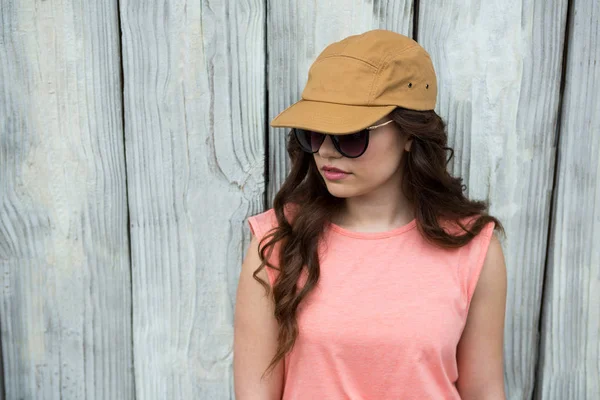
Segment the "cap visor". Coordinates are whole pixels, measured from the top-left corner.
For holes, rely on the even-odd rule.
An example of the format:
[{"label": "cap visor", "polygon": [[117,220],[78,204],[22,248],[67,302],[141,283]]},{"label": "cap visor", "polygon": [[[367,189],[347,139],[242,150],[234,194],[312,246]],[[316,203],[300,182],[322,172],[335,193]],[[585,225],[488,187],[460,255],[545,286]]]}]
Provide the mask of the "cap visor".
[{"label": "cap visor", "polygon": [[340,134],[348,134],[359,131],[373,125],[397,107],[393,105],[389,106],[359,106],[303,100],[301,100],[286,109],[271,121],[271,127],[284,127],[305,129],[323,133]]}]

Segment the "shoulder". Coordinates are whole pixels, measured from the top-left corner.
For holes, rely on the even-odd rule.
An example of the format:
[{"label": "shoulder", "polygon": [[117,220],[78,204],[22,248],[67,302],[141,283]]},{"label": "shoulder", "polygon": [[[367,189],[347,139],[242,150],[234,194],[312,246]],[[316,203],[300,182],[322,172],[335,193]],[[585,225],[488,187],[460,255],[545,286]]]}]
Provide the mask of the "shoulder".
[{"label": "shoulder", "polygon": [[[269,208],[269,209],[249,217],[248,222],[253,233],[259,238],[263,236],[273,229],[278,226],[279,222],[278,222],[276,210],[273,208]],[[289,204],[284,207],[284,216],[287,221],[291,223],[291,222],[298,211],[298,206],[294,204]]]},{"label": "shoulder", "polygon": [[465,326],[457,350],[457,363],[460,376],[457,383],[460,394],[465,397],[474,398],[483,393],[495,392],[500,394],[497,398],[503,398],[503,373],[502,354],[507,288],[506,269],[500,241],[495,235],[491,235],[477,284],[471,301],[468,306],[468,313]]},{"label": "shoulder", "polygon": [[269,209],[253,215],[248,218],[255,221],[262,221],[260,222],[268,221],[274,218],[276,219],[276,215],[275,210],[274,208],[269,208]]},{"label": "shoulder", "polygon": [[[465,288],[466,299],[469,304],[477,286],[479,286],[484,271],[487,274],[490,267],[484,268],[487,263],[496,263],[502,252],[501,244],[497,237],[494,233],[495,225],[494,221],[488,221],[483,227],[469,242],[460,249],[460,270]],[[476,217],[470,217],[459,221],[470,230]],[[457,228],[461,231],[454,233],[459,235],[464,233],[460,227]],[[496,266],[496,273],[498,273],[498,267]]]},{"label": "shoulder", "polygon": [[489,293],[501,293],[506,286],[507,276],[506,264],[501,242],[495,234],[492,234],[482,263],[482,266],[476,292],[481,291]]},{"label": "shoulder", "polygon": [[[440,226],[448,233],[455,235],[461,235],[465,233],[465,232],[461,225],[465,228],[471,230],[476,221],[482,216],[480,215],[474,215],[476,216],[462,217],[456,220],[448,219],[439,219]],[[490,236],[495,228],[495,223],[492,221],[488,221],[485,225],[482,230],[477,236]]]},{"label": "shoulder", "polygon": [[[273,207],[249,217],[248,222],[251,231],[256,239],[254,241],[256,250],[252,251],[260,252],[259,246],[265,236],[269,235],[279,224],[276,211]],[[280,271],[272,267],[278,267],[281,243],[278,241],[273,245],[265,256],[268,261],[265,270],[270,286],[273,287]],[[284,217],[290,222],[290,211],[293,211],[288,207],[284,207]]]},{"label": "shoulder", "polygon": [[251,216],[248,219],[248,223],[252,233],[260,240],[269,230],[276,226],[277,221],[275,211],[273,208],[267,210]]}]

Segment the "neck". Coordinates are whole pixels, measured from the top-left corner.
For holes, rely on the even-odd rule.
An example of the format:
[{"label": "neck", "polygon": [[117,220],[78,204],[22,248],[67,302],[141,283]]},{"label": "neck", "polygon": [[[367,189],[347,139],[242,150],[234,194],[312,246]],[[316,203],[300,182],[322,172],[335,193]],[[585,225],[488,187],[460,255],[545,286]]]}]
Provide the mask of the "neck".
[{"label": "neck", "polygon": [[353,230],[362,231],[384,231],[391,230],[409,223],[415,218],[413,206],[402,192],[397,179],[393,184],[383,185],[376,189],[366,194],[345,199],[344,205],[337,216],[337,224]]}]

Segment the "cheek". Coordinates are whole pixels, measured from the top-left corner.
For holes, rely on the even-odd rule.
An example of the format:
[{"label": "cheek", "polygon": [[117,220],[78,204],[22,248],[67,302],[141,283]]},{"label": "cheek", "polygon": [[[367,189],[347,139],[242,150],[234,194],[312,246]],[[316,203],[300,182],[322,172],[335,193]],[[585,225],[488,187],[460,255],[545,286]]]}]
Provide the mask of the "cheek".
[{"label": "cheek", "polygon": [[402,155],[402,150],[396,141],[388,141],[382,140],[380,141],[374,141],[373,146],[370,145],[364,155],[356,159],[355,172],[361,179],[377,182],[383,182],[396,172],[400,164]]},{"label": "cheek", "polygon": [[355,173],[357,178],[361,184],[370,187],[378,186],[380,184],[388,180],[398,169],[399,161],[396,157],[388,157],[382,156],[380,157],[376,157],[371,160],[365,160],[365,163],[358,168]]}]

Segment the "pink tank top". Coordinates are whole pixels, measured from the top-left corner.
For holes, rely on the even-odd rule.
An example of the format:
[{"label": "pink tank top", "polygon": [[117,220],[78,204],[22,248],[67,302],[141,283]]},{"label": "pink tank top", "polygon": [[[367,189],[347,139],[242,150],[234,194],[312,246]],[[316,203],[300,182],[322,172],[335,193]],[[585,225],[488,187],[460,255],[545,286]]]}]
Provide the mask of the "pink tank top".
[{"label": "pink tank top", "polygon": [[[284,360],[284,400],[301,399],[460,399],[455,383],[458,377],[456,349],[466,321],[469,306],[494,228],[493,222],[488,223],[479,235],[462,248],[449,250],[435,247],[422,238],[414,220],[408,224],[387,232],[371,233],[353,232],[333,224],[325,230],[324,240],[320,246],[320,278],[316,287],[299,307],[298,314],[299,335],[293,348]],[[251,230],[260,240],[276,223],[274,209],[248,218]],[[279,272],[266,267],[271,286]],[[274,251],[270,262],[278,266],[278,252]]]}]

